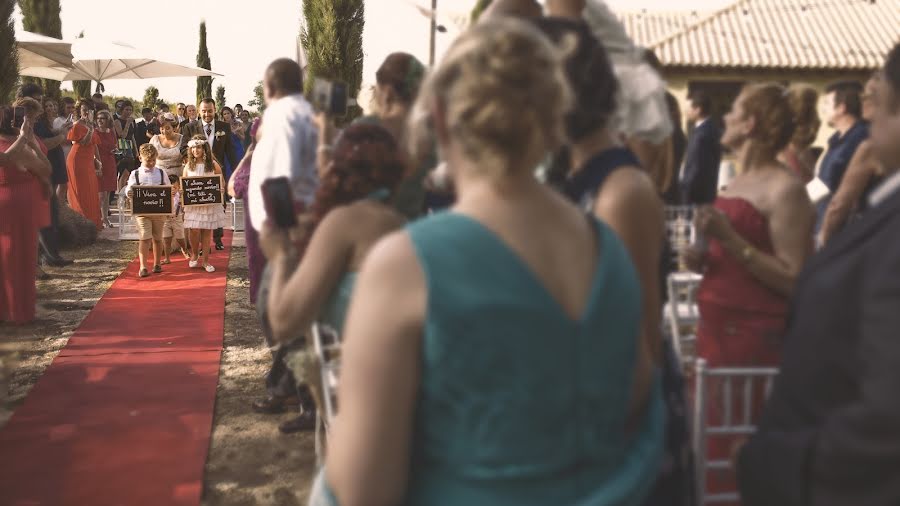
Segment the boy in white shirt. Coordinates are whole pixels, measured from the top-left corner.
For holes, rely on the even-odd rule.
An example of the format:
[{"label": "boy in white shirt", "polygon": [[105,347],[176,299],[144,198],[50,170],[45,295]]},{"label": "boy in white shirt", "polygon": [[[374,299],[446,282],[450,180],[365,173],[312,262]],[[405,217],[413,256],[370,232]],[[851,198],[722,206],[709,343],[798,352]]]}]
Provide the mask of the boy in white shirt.
[{"label": "boy in white shirt", "polygon": [[[140,269],[139,274],[140,278],[148,277],[149,273],[145,265],[145,257],[149,255],[152,242],[153,249],[153,273],[162,273],[160,262],[162,250],[163,231],[167,216],[135,216],[139,234],[139,255]],[[158,152],[152,144],[142,144],[139,149],[140,158],[142,163],[140,167],[131,172],[124,190],[128,197],[132,198],[133,194],[132,190],[134,186],[145,185],[159,185],[170,186],[168,176],[163,169],[156,167]]]}]

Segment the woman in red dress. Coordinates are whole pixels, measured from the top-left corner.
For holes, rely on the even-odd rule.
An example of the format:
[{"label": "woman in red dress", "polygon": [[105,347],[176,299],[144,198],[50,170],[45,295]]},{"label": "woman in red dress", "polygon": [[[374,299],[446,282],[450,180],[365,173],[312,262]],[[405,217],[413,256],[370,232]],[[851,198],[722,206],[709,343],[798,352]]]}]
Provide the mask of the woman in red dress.
[{"label": "woman in red dress", "polygon": [[94,106],[91,100],[81,99],[76,104],[76,112],[80,118],[69,132],[67,139],[74,142],[67,160],[67,170],[69,178],[68,197],[68,202],[71,208],[96,224],[98,229],[102,228],[97,169],[101,166],[98,147],[99,139],[94,129],[93,118]]},{"label": "woman in red dress", "polygon": [[97,115],[97,125],[96,134],[99,140],[98,147],[99,155],[102,165],[102,175],[98,176],[98,181],[100,196],[101,215],[103,227],[111,227],[109,220],[109,202],[110,192],[117,192],[117,162],[113,152],[116,148],[117,138],[112,123],[112,117],[109,111],[100,111]]},{"label": "woman in red dress", "polygon": [[43,188],[43,195],[49,195],[50,187],[51,166],[33,133],[31,120],[28,116],[20,129],[15,129],[13,109],[8,106],[0,106],[0,217],[0,308],[0,322],[10,322],[14,324],[24,324],[33,320],[35,315],[36,291],[35,281],[38,253],[37,233],[44,220],[44,216],[38,216],[36,188]]},{"label": "woman in red dress", "polygon": [[[735,101],[731,111],[726,117],[722,144],[734,151],[742,169],[712,205],[696,210],[695,219],[698,235],[708,241],[707,249],[695,244],[687,253],[687,265],[704,275],[697,296],[700,312],[697,347],[698,356],[706,360],[709,367],[770,367],[779,365],[782,333],[786,322],[788,300],[796,278],[811,251],[814,212],[802,182],[791,170],[776,160],[792,137],[794,121],[787,91],[777,83],[747,86]],[[709,442],[708,460],[727,460],[740,442],[740,438],[717,437]],[[723,470],[707,475],[707,492],[735,491],[733,470]],[[709,389],[708,424],[721,424],[720,391],[714,383]],[[753,402],[754,418],[763,401],[761,396]],[[742,408],[735,402],[734,413],[743,414]]]}]

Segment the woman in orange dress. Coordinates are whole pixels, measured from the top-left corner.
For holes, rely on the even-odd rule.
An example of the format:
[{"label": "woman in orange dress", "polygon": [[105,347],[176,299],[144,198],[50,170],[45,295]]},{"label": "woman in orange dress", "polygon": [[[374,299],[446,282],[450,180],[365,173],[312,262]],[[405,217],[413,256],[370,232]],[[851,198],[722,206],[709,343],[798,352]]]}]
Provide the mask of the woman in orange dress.
[{"label": "woman in orange dress", "polygon": [[69,179],[68,196],[68,202],[71,208],[89,220],[95,223],[98,229],[102,228],[97,171],[100,161],[98,146],[100,141],[95,131],[93,122],[94,106],[92,101],[87,99],[80,99],[76,105],[76,112],[80,117],[68,134],[67,139],[74,143],[67,159],[67,170]]},{"label": "woman in orange dress", "polygon": [[50,163],[43,154],[32,129],[32,120],[27,117],[20,130],[15,128],[13,108],[4,104],[0,109],[0,217],[0,308],[0,321],[15,324],[26,324],[35,318],[36,293],[35,278],[38,256],[38,230],[44,221],[36,207],[36,197],[34,189],[40,186],[48,196],[51,174]]}]

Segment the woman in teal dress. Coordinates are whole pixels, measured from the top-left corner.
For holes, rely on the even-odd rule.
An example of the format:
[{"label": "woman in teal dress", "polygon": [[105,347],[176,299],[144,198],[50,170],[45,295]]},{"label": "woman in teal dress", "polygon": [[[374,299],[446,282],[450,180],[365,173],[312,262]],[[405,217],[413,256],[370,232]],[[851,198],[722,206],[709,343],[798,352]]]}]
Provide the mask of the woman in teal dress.
[{"label": "woman in teal dress", "polygon": [[[268,319],[275,340],[288,341],[307,332],[314,320],[330,326],[340,335],[347,306],[357,271],[370,248],[383,236],[402,227],[406,220],[390,205],[390,198],[403,177],[405,168],[398,145],[387,129],[374,125],[354,125],[345,130],[333,151],[334,155],[324,173],[311,210],[311,230],[297,248],[291,244],[286,231],[267,225],[260,235],[260,245],[273,268],[268,298]],[[304,350],[286,360],[299,382],[315,386],[319,378],[308,369],[311,351]],[[305,411],[295,422],[296,426],[310,427],[315,421],[315,412]],[[297,267],[297,258],[303,261]]]},{"label": "woman in teal dress", "polygon": [[641,344],[641,297],[639,279],[625,247],[608,226],[589,216],[532,177],[533,168],[563,141],[563,119],[572,102],[557,50],[534,27],[513,19],[483,21],[460,36],[422,88],[410,132],[436,136],[460,197],[450,211],[429,216],[384,239],[370,251],[359,273],[344,329],[338,413],[332,427],[326,465],[314,484],[310,504],[371,505],[561,505],[638,506],[654,483],[662,456],[664,415],[657,367]]}]

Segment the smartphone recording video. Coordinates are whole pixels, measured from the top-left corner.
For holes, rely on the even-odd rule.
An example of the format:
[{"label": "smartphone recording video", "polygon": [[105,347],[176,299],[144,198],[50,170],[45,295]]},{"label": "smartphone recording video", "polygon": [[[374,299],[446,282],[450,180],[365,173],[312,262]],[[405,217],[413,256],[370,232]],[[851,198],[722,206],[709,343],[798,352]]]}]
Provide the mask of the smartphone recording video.
[{"label": "smartphone recording video", "polygon": [[314,106],[318,111],[325,112],[331,116],[339,117],[347,114],[349,98],[348,95],[348,88],[346,83],[317,78],[314,84],[312,101]]},{"label": "smartphone recording video", "polygon": [[293,193],[289,180],[285,176],[264,181],[262,188],[262,193],[264,205],[268,217],[280,228],[286,229],[295,227],[298,223],[294,208]]}]

